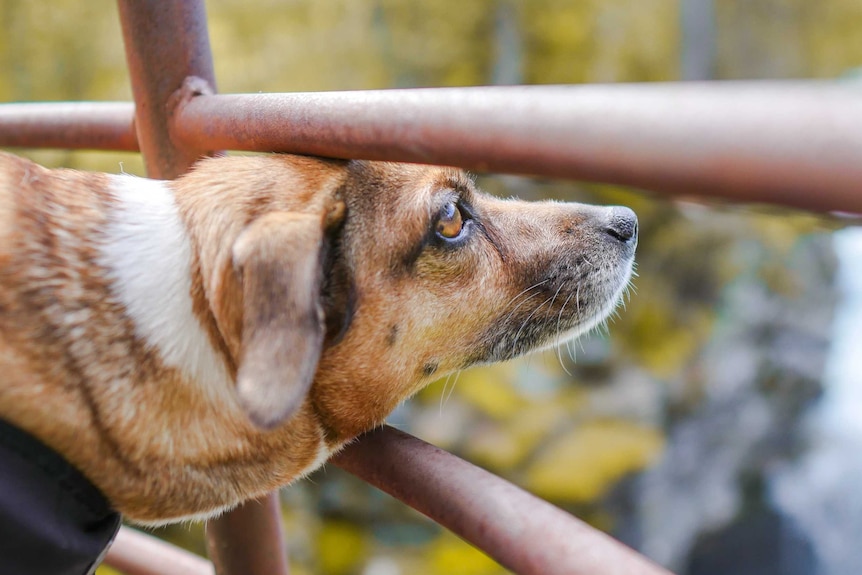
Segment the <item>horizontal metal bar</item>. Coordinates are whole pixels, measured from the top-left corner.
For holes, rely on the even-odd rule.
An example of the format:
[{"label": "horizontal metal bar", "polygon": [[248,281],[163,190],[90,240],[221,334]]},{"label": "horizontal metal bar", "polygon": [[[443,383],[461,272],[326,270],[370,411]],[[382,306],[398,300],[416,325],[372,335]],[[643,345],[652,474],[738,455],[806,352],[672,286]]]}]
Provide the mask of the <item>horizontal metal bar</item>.
[{"label": "horizontal metal bar", "polygon": [[104,563],[128,575],[213,575],[215,572],[211,563],[200,557],[154,537],[133,529],[122,526],[105,558]]},{"label": "horizontal metal bar", "polygon": [[[862,92],[848,83],[712,83],[510,87],[200,96],[188,103],[175,119],[174,136],[207,148],[290,152],[334,156],[450,164],[476,170],[543,175],[624,184],[658,191],[788,205],[819,211],[862,212],[862,130]],[[0,145],[135,150],[131,105],[112,103],[0,104]]]},{"label": "horizontal metal bar", "polygon": [[190,101],[174,116],[173,136],[193,147],[288,152],[338,157],[448,164],[476,170],[543,175],[628,185],[665,192],[719,197],[739,201],[776,203],[823,211],[839,210],[862,213],[862,90],[852,85],[831,82],[704,83],[497,87],[281,94],[249,94],[201,96]]},{"label": "horizontal metal bar", "polygon": [[134,126],[134,104],[122,102],[52,102],[48,103],[22,103],[0,104],[0,147],[32,147],[132,151],[138,150]]},{"label": "horizontal metal bar", "polygon": [[432,445],[390,427],[384,427],[363,436],[333,458],[332,462],[416,509],[486,552],[504,566],[522,575],[666,575],[669,571],[657,566],[627,547],[561,510],[502,479]]}]

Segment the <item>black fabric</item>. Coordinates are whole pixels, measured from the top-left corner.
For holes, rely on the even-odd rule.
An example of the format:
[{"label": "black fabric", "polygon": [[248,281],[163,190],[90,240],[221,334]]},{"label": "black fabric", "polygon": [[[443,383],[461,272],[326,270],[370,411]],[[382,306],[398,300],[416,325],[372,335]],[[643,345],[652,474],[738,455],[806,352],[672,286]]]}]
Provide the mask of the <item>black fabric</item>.
[{"label": "black fabric", "polygon": [[120,528],[120,515],[112,509],[103,495],[76,469],[55,452],[27,433],[0,420],[0,575],[90,575]]}]

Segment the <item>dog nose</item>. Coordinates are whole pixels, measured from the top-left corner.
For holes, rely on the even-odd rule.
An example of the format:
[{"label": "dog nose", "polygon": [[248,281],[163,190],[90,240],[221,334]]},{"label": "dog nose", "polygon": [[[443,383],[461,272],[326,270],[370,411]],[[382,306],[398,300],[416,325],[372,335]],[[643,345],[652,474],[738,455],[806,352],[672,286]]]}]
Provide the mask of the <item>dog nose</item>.
[{"label": "dog nose", "polygon": [[604,231],[611,236],[623,243],[630,243],[636,241],[638,232],[638,222],[636,214],[630,208],[619,206],[610,207],[610,213]]}]

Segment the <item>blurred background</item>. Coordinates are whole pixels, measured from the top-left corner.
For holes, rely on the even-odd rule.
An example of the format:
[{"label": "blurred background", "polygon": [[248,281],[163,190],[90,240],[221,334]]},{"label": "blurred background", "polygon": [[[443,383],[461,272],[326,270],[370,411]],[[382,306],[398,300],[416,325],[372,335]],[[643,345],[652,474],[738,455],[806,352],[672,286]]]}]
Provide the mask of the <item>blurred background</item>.
[{"label": "blurred background", "polygon": [[[608,329],[563,348],[494,367],[470,370],[433,384],[395,412],[389,422],[499,474],[609,532],[681,575],[727,574],[859,575],[862,565],[862,353],[862,233],[848,220],[774,208],[711,204],[691,199],[672,200],[618,187],[482,174],[478,182],[494,194],[630,205],[642,220],[635,290]],[[278,0],[212,0],[207,3],[218,87],[221,92],[290,91],[496,84],[618,82],[772,78],[829,78],[852,83],[862,62],[862,0]],[[314,476],[281,491],[293,573],[329,575],[496,574],[505,572],[488,558],[403,505],[329,465]],[[111,2],[0,0],[0,101],[131,100],[116,7]],[[135,154],[18,151],[45,164],[142,174],[142,163]],[[203,526],[192,524],[159,530],[156,534],[202,554]]]}]

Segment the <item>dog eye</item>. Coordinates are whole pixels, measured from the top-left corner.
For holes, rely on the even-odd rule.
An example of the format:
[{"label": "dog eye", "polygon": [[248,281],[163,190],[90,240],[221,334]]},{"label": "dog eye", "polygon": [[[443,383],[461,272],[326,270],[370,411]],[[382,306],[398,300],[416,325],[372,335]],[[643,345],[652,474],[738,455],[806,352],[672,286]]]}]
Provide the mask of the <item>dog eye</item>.
[{"label": "dog eye", "polygon": [[446,203],[440,211],[436,225],[436,231],[439,236],[446,239],[454,239],[460,236],[464,227],[464,219],[460,209],[456,203],[451,201]]}]

